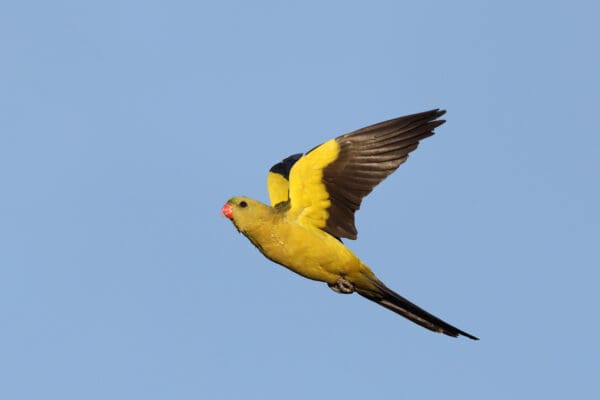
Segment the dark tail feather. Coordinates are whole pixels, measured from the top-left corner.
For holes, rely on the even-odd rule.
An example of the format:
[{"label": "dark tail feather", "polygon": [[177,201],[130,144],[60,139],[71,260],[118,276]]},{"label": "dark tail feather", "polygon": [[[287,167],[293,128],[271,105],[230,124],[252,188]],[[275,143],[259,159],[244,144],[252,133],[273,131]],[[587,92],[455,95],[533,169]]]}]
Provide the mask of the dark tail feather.
[{"label": "dark tail feather", "polygon": [[393,291],[386,286],[381,281],[372,281],[379,291],[373,291],[355,290],[362,296],[378,304],[407,318],[415,323],[435,332],[443,333],[449,336],[456,337],[460,335],[467,337],[474,340],[480,339],[449,324],[424,310]]}]

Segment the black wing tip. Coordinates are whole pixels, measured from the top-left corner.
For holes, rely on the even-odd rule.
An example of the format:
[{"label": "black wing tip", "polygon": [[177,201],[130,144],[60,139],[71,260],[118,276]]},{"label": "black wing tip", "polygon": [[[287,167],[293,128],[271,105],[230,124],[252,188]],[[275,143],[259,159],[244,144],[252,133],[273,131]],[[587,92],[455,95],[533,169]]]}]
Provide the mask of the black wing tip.
[{"label": "black wing tip", "polygon": [[436,117],[438,118],[443,115],[446,114],[447,110],[443,109],[440,109],[438,108],[433,110],[436,112]]},{"label": "black wing tip", "polygon": [[338,142],[350,136],[354,136],[373,133],[378,130],[392,129],[397,129],[408,130],[420,127],[426,127],[431,132],[428,136],[432,135],[435,128],[445,123],[445,119],[437,119],[446,114],[446,110],[437,108],[429,110],[402,116],[390,119],[371,125],[362,128],[335,138]]},{"label": "black wing tip", "polygon": [[431,131],[437,127],[445,123],[447,121],[444,119],[438,119],[446,114],[447,110],[437,108],[431,110],[420,113],[414,114],[411,116],[416,120],[421,119],[429,128],[430,126]]},{"label": "black wing tip", "polygon": [[409,115],[406,115],[405,118],[412,118],[417,119],[420,117],[432,120],[436,119],[446,114],[448,110],[438,108],[434,108],[429,110]]},{"label": "black wing tip", "polygon": [[415,117],[421,115],[428,121],[430,126],[432,126],[432,129],[445,123],[447,121],[444,119],[438,119],[448,112],[444,109],[436,108],[422,113],[414,114]]},{"label": "black wing tip", "polygon": [[417,115],[421,114],[425,115],[431,115],[432,117],[432,119],[436,119],[446,114],[447,110],[438,108],[434,108],[436,109],[431,109],[431,110],[416,114],[413,115]]}]

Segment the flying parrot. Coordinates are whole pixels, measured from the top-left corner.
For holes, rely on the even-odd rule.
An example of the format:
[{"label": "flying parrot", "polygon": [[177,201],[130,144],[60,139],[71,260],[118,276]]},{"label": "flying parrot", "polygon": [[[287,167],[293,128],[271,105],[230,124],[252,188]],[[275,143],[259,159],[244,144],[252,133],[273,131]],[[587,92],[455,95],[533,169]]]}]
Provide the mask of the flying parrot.
[{"label": "flying parrot", "polygon": [[295,154],[274,165],[268,174],[267,183],[270,206],[244,196],[230,198],[222,208],[222,214],[232,221],[237,230],[247,237],[265,257],[308,279],[325,282],[335,292],[349,294],[354,292],[409,319],[427,329],[454,337],[462,335],[475,340],[479,339],[449,324],[412,303],[389,288],[342,242],[342,238],[357,239],[354,215],[359,208],[362,200],[377,185],[407,160],[409,153],[416,149],[420,141],[434,134],[434,129],[446,122],[440,119],[445,110],[434,109],[429,111],[401,117],[372,125],[327,141],[304,154]]}]

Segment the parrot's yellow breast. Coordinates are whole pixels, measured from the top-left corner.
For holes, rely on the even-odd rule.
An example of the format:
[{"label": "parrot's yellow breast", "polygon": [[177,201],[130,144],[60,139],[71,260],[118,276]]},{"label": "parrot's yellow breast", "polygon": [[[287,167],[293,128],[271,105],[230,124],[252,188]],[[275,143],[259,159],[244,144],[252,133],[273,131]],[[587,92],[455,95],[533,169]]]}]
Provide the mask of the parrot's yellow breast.
[{"label": "parrot's yellow breast", "polygon": [[248,236],[264,255],[270,259],[309,279],[334,283],[340,276],[344,276],[358,268],[362,264],[357,256],[340,241],[336,238],[317,228],[306,227],[294,222],[287,222],[284,217],[270,225],[265,224]]}]

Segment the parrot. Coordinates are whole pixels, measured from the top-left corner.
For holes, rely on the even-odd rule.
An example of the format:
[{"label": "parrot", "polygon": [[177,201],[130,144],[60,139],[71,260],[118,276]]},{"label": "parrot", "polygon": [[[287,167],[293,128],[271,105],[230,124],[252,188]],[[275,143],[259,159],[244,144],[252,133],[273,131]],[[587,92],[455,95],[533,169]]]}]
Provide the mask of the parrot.
[{"label": "parrot", "polygon": [[343,239],[356,240],[355,212],[360,208],[362,200],[381,182],[399,167],[418,146],[420,141],[433,135],[435,129],[445,122],[441,117],[446,110],[435,109],[385,121],[342,135],[318,145],[308,152],[291,155],[273,166],[267,174],[267,187],[270,205],[244,196],[231,197],[220,211],[266,258],[308,279],[326,283],[331,290],[343,294],[355,293],[390,310],[431,331],[454,337],[462,336],[479,341],[477,337],[459,329],[426,311],[386,286],[365,263],[343,243]]}]

